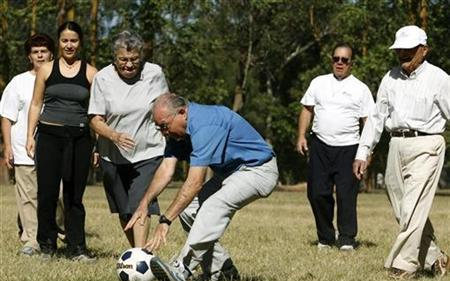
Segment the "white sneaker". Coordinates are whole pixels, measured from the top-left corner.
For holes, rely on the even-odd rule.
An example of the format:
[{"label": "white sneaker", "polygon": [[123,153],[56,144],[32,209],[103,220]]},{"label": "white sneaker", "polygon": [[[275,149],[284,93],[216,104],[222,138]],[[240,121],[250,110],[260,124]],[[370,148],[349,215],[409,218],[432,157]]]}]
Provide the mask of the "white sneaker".
[{"label": "white sneaker", "polygon": [[340,248],[341,251],[353,251],[355,250],[353,245],[342,245]]},{"label": "white sneaker", "polygon": [[318,242],[317,247],[319,250],[331,249],[332,248],[331,245],[325,244]]},{"label": "white sneaker", "polygon": [[154,276],[155,276],[157,280],[162,281],[186,281],[186,279],[182,272],[179,271],[170,265],[164,262],[157,257],[153,257],[150,261],[150,267]]}]

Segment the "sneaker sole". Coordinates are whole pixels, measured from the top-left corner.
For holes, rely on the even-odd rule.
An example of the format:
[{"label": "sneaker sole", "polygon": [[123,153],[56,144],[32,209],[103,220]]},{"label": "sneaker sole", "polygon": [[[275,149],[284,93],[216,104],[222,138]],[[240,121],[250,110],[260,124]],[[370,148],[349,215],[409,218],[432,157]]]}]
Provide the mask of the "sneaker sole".
[{"label": "sneaker sole", "polygon": [[150,261],[150,267],[153,274],[157,280],[162,281],[178,281],[180,280],[174,277],[173,277],[170,271],[162,261],[157,257],[153,257]]}]

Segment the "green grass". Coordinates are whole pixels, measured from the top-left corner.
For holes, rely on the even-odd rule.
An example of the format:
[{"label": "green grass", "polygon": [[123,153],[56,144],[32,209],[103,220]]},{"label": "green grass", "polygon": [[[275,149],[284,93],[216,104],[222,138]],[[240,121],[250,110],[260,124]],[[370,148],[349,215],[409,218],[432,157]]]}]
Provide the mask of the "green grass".
[{"label": "green grass", "polygon": [[[352,253],[342,253],[337,250],[317,251],[315,244],[316,240],[315,227],[311,211],[304,192],[276,192],[267,199],[254,202],[237,213],[222,241],[230,252],[245,281],[281,280],[286,281],[311,280],[388,280],[382,266],[396,235],[398,227],[387,199],[384,193],[361,194],[359,198],[359,230],[358,239],[361,244],[360,248]],[[117,217],[109,213],[103,190],[100,186],[89,186],[86,192],[85,203],[87,214],[86,227],[88,246],[100,259],[92,265],[71,262],[62,257],[45,263],[36,257],[24,257],[16,254],[21,245],[17,237],[16,212],[13,186],[0,186],[0,240],[1,244],[0,261],[0,280],[13,281],[94,280],[103,281],[116,280],[115,265],[117,257],[129,246],[119,226]],[[450,196],[436,196],[431,216],[440,246],[450,252],[449,206]],[[179,223],[175,222],[171,228],[168,244],[157,254],[167,260],[177,253],[185,239]],[[164,211],[177,189],[170,189],[159,199]],[[428,277],[422,277],[418,280],[433,280]]]}]

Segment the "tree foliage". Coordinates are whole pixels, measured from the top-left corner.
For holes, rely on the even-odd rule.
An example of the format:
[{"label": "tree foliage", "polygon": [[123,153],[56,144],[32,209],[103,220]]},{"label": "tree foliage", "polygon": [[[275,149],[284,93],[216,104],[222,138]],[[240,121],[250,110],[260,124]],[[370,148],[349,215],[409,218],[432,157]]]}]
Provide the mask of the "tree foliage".
[{"label": "tree foliage", "polygon": [[[83,51],[83,56],[102,68],[113,60],[110,45],[112,36],[123,29],[131,29],[139,32],[146,42],[146,53],[148,60],[162,65],[168,79],[171,90],[198,102],[212,104],[223,104],[237,111],[250,121],[274,148],[277,154],[283,183],[294,183],[305,179],[305,160],[294,152],[297,130],[297,118],[300,108],[299,101],[314,76],[330,72],[330,52],[337,42],[346,41],[352,44],[355,50],[354,75],[367,83],[375,96],[381,77],[397,62],[394,53],[388,50],[398,28],[407,24],[415,24],[426,28],[432,50],[428,60],[450,73],[450,47],[447,43],[450,36],[450,2],[445,0],[419,1],[319,0],[294,1],[288,0],[198,0],[172,1],[156,0],[104,1],[71,0],[9,1],[3,0],[1,6],[0,91],[11,77],[27,68],[27,62],[23,55],[22,46],[23,42],[33,29],[56,36],[57,25],[63,20],[72,18],[80,23],[86,33]],[[377,172],[384,170],[387,142],[385,138],[377,148],[372,169]],[[448,156],[446,169],[450,169],[450,161]]]}]

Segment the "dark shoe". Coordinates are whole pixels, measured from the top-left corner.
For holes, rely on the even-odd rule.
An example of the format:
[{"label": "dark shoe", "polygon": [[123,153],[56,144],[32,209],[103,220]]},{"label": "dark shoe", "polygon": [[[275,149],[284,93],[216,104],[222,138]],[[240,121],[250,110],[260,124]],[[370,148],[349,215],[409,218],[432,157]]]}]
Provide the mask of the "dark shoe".
[{"label": "dark shoe", "polygon": [[56,249],[49,247],[45,246],[41,246],[41,253],[39,254],[39,258],[42,260],[47,261],[49,260],[55,255]]},{"label": "dark shoe", "polygon": [[72,256],[71,259],[71,260],[75,262],[90,263],[95,262],[97,260],[96,257],[91,256],[86,253],[87,254],[81,254],[76,256]]},{"label": "dark shoe", "polygon": [[88,253],[87,249],[83,246],[77,246],[73,248],[69,248],[69,253],[68,258],[73,261],[79,262],[83,262],[88,263],[96,261],[96,257],[95,257]]},{"label": "dark shoe", "polygon": [[403,270],[395,268],[392,268],[388,274],[388,275],[391,279],[400,280],[408,280],[415,279],[416,277],[416,272],[410,272]]},{"label": "dark shoe", "polygon": [[150,267],[155,278],[160,281],[186,281],[186,279],[183,274],[170,265],[164,262],[157,257],[153,257],[150,261]]},{"label": "dark shoe", "polygon": [[450,257],[447,255],[443,253],[442,252],[442,256],[436,260],[433,266],[434,275],[441,278],[448,274],[450,271]]}]

